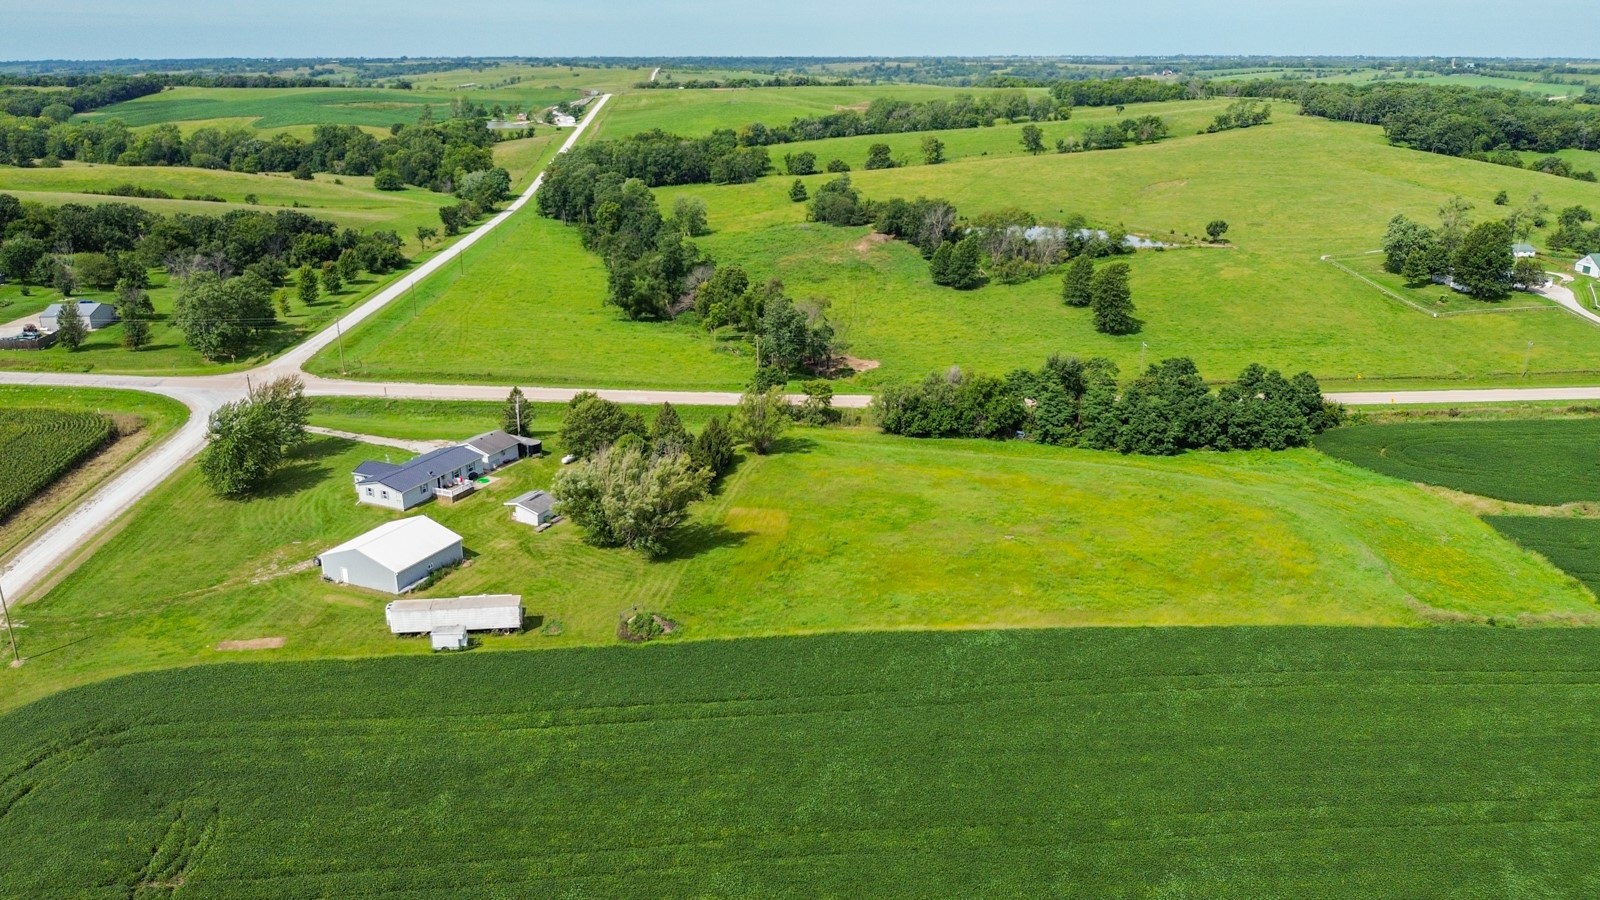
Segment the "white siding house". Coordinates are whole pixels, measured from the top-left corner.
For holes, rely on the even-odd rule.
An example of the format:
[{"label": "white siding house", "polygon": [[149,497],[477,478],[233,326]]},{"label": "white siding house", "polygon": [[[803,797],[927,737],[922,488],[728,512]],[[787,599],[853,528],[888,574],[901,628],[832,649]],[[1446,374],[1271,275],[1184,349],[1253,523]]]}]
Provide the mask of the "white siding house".
[{"label": "white siding house", "polygon": [[524,442],[504,431],[491,431],[469,439],[462,444],[478,454],[486,471],[493,470],[519,459],[523,456]]},{"label": "white siding house", "polygon": [[1537,256],[1537,249],[1532,245],[1527,243],[1519,242],[1513,245],[1513,257],[1517,259],[1528,258],[1533,258]]},{"label": "white siding house", "polygon": [[1575,268],[1579,273],[1594,277],[1600,278],[1600,254],[1590,254],[1581,259],[1576,263]]},{"label": "white siding house", "polygon": [[316,559],[325,580],[399,594],[421,582],[432,572],[461,562],[464,556],[462,537],[423,515],[390,522],[323,553]]},{"label": "white siding house", "polygon": [[362,463],[354,472],[354,487],[360,503],[404,511],[431,500],[437,490],[470,481],[485,470],[479,453],[464,446],[454,446],[433,451],[400,465],[370,461]]}]

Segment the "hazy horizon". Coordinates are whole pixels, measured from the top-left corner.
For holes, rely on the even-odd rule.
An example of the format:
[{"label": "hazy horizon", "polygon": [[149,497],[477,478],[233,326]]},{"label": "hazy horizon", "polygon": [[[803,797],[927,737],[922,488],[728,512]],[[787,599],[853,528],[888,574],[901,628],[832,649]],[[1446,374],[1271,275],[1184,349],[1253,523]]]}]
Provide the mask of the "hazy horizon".
[{"label": "hazy horizon", "polygon": [[153,0],[134,6],[110,0],[68,0],[8,11],[0,36],[0,60],[23,60],[491,56],[683,56],[1304,55],[1547,57],[1552,47],[1537,29],[1512,29],[1506,7],[1483,0],[1345,0],[1335,3],[1300,0],[1218,0],[1210,5],[1147,0],[1134,16],[1111,4],[992,0],[980,6],[883,0],[875,5],[815,0],[793,15],[778,16],[727,0],[679,4],[624,0],[592,0],[568,12],[555,3],[482,0],[468,16],[440,16],[438,5],[417,0],[348,0],[339,4],[284,0],[268,7],[228,0],[201,5]]}]

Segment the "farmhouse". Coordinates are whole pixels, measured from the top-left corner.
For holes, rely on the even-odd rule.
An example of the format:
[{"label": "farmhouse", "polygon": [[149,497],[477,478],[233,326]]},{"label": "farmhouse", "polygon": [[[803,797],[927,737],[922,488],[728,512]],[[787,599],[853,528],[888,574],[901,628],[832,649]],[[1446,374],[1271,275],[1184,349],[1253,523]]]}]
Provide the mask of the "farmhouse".
[{"label": "farmhouse", "polygon": [[[118,319],[115,309],[112,305],[90,300],[77,300],[77,312],[86,329],[91,331],[103,328],[115,323]],[[56,303],[48,306],[40,315],[40,326],[44,331],[51,332],[59,331],[60,326],[59,321],[63,304]]]},{"label": "farmhouse", "polygon": [[1579,273],[1594,277],[1600,277],[1600,254],[1590,254],[1577,262],[1575,268]]},{"label": "farmhouse", "polygon": [[1514,258],[1518,259],[1529,258],[1533,258],[1537,256],[1537,250],[1533,245],[1526,243],[1519,242],[1513,244],[1512,252]]},{"label": "farmhouse", "polygon": [[556,517],[553,513],[554,498],[543,490],[534,490],[521,495],[503,504],[511,508],[513,520],[542,529],[554,523]]},{"label": "farmhouse", "polygon": [[393,635],[430,633],[436,635],[458,629],[463,632],[476,631],[513,631],[521,628],[523,621],[522,597],[518,595],[478,595],[450,598],[400,600],[391,602],[385,606],[386,621]]},{"label": "farmhouse", "polygon": [[323,553],[316,559],[325,580],[399,594],[415,586],[433,572],[460,562],[463,558],[462,537],[423,515],[387,523]]},{"label": "farmhouse", "polygon": [[499,468],[528,454],[542,452],[541,442],[517,438],[500,430],[475,436],[462,444],[432,451],[403,464],[374,461],[364,461],[354,471],[354,485],[359,502],[404,511],[436,498],[451,502],[471,493],[473,480],[482,474]]}]

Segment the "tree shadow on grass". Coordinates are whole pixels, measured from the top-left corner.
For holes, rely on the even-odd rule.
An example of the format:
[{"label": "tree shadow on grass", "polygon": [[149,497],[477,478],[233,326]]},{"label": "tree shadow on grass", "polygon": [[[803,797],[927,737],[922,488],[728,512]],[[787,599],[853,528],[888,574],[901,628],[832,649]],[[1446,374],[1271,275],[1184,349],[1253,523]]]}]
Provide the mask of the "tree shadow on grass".
[{"label": "tree shadow on grass", "polygon": [[696,524],[684,525],[672,534],[667,554],[657,559],[661,562],[685,560],[716,549],[740,546],[755,533],[746,531],[734,531],[721,524]]},{"label": "tree shadow on grass", "polygon": [[326,459],[339,453],[346,442],[336,438],[326,437],[314,437],[292,450],[283,467],[278,470],[255,496],[259,498],[278,498],[290,496],[315,487],[330,476],[332,468],[322,462]]},{"label": "tree shadow on grass", "polygon": [[813,452],[819,444],[811,438],[791,435],[781,437],[775,441],[768,455],[797,453],[802,454]]}]

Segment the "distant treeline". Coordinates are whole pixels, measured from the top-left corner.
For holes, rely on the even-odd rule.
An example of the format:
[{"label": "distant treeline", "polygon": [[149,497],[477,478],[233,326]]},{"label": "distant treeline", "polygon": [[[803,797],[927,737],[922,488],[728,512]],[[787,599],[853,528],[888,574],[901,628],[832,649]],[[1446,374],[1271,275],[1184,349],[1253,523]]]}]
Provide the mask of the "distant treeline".
[{"label": "distant treeline", "polygon": [[634,87],[640,89],[666,89],[670,88],[699,89],[797,87],[844,87],[856,84],[852,79],[827,79],[803,75],[780,75],[766,78],[740,77],[720,80],[707,79],[669,80],[665,78],[655,81],[646,80],[634,83]]},{"label": "distant treeline", "polygon": [[1153,455],[1167,455],[1194,449],[1236,450],[1263,449],[1279,450],[1306,445],[1314,435],[1343,421],[1343,408],[1326,401],[1315,378],[1305,372],[1290,378],[1256,364],[1249,365],[1234,382],[1213,394],[1190,358],[1165,359],[1119,389],[1117,366],[1108,359],[1052,356],[1038,371],[1019,369],[1004,377],[969,375],[958,369],[932,374],[919,383],[887,385],[872,403],[878,424],[886,432],[915,437],[973,437],[1005,439],[1021,435],[1039,443]]},{"label": "distant treeline", "polygon": [[1564,101],[1552,101],[1524,91],[1422,83],[1384,82],[1360,85],[1344,83],[1264,80],[1217,85],[1236,95],[1287,99],[1300,104],[1302,114],[1381,126],[1392,144],[1453,156],[1484,154],[1499,150],[1523,150],[1549,153],[1562,149],[1600,149],[1600,108]]},{"label": "distant treeline", "polygon": [[[220,88],[297,88],[338,86],[327,81],[314,78],[264,75],[176,73],[135,76],[74,74],[54,75],[0,75],[0,112],[19,117],[45,117],[64,122],[68,116],[155,94],[168,87],[179,86]],[[32,90],[28,88],[65,88],[65,90]]]},{"label": "distant treeline", "polygon": [[423,124],[398,126],[382,141],[354,125],[316,125],[310,142],[283,132],[266,138],[256,129],[236,126],[201,128],[186,137],[171,123],[136,132],[118,120],[66,123],[43,118],[0,118],[0,164],[29,165],[40,159],[47,164],[62,160],[133,166],[187,166],[243,172],[291,172],[308,179],[314,171],[354,175],[385,175],[383,186],[415,185],[441,191],[452,190],[460,176],[493,168],[492,145],[499,139],[478,117],[453,119],[437,124],[426,123],[426,112]]}]

